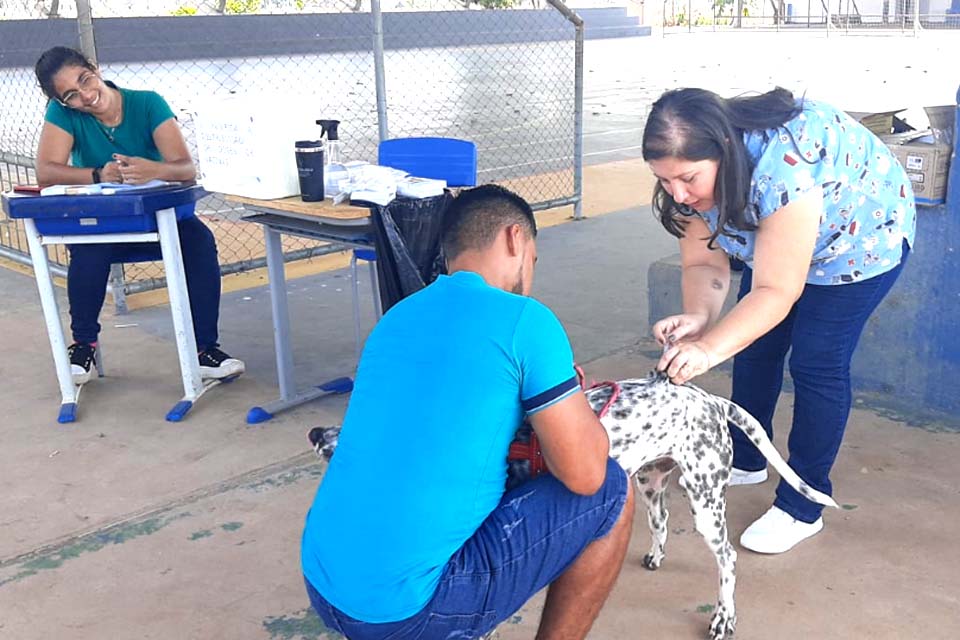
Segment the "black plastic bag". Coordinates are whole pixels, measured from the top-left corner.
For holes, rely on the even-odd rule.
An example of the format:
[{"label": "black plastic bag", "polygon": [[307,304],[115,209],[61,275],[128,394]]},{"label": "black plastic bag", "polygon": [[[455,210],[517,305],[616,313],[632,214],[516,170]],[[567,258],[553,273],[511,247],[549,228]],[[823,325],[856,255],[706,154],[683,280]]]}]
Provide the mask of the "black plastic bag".
[{"label": "black plastic bag", "polygon": [[398,198],[386,205],[372,207],[372,218],[374,228],[378,278],[382,308],[384,313],[401,299],[421,289],[435,280],[438,275],[447,273],[440,245],[443,214],[453,197],[448,190],[443,195],[420,199]]}]

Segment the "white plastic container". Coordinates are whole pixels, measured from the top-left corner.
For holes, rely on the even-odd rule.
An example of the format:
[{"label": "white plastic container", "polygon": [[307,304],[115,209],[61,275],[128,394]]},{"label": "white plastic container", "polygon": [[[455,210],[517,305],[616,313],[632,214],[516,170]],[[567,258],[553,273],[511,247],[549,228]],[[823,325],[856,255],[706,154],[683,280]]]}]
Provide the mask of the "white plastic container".
[{"label": "white plastic container", "polygon": [[209,191],[261,199],[277,199],[300,194],[294,147],[296,140],[318,139],[320,131],[315,122],[321,103],[317,97],[304,95],[266,96],[237,94],[225,97],[212,98],[199,104],[194,110],[195,130],[198,155],[199,182]]}]

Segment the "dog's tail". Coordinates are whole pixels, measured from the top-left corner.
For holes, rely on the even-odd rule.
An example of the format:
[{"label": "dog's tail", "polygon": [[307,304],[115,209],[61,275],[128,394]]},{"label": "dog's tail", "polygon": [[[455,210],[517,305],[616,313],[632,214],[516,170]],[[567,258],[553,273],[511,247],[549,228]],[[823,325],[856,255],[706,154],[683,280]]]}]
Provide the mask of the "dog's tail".
[{"label": "dog's tail", "polygon": [[722,399],[726,403],[727,411],[726,419],[742,430],[787,483],[805,497],[824,506],[839,508],[838,504],[829,496],[815,489],[803,481],[782,457],[769,438],[761,425],[750,413],[731,401]]}]

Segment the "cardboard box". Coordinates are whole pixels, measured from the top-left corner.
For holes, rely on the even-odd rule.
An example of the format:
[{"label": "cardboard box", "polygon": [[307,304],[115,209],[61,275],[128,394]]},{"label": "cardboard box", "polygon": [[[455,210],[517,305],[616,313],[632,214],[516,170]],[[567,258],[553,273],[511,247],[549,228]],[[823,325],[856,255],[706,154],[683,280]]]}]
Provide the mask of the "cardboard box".
[{"label": "cardboard box", "polygon": [[913,128],[897,115],[905,110],[905,108],[895,110],[878,112],[867,112],[847,111],[847,114],[862,124],[869,130],[878,136],[883,136],[912,130]]},{"label": "cardboard box", "polygon": [[889,146],[905,170],[912,184],[917,204],[933,205],[945,202],[950,154],[952,150],[948,145],[934,142],[913,141],[902,144]]},{"label": "cardboard box", "polygon": [[932,205],[945,203],[950,159],[952,154],[954,135],[954,122],[957,107],[953,104],[948,106],[928,107],[924,109],[931,128],[911,135],[907,133],[881,137],[897,158],[906,171],[913,187],[917,204]]},{"label": "cardboard box", "polygon": [[887,145],[904,168],[912,184],[917,203],[923,205],[933,205],[945,203],[949,165],[954,137],[954,120],[957,106],[953,105],[935,107],[928,107],[924,109],[930,125],[929,129],[919,131],[898,116],[904,109],[876,112],[846,112],[875,134]]}]

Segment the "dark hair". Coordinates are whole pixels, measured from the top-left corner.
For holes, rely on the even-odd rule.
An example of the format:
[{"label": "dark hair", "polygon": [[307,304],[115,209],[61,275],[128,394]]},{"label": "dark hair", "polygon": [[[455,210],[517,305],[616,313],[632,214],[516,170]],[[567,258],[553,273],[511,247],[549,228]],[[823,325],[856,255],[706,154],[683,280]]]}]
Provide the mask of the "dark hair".
[{"label": "dark hair", "polygon": [[487,184],[471,189],[462,191],[451,203],[444,214],[441,236],[442,249],[447,259],[453,259],[466,250],[482,250],[489,246],[502,228],[515,224],[521,225],[530,237],[536,237],[536,223],[531,207],[522,197],[503,187],[493,184]]},{"label": "dark hair", "polygon": [[63,68],[67,66],[75,66],[82,67],[92,70],[96,70],[96,66],[83,53],[71,48],[58,46],[49,49],[42,54],[35,65],[35,72],[37,80],[44,94],[51,100],[61,100],[53,84],[53,77]]},{"label": "dark hair", "polygon": [[[719,163],[714,192],[714,199],[719,213],[718,228],[708,239],[711,245],[720,233],[731,234],[730,229],[747,230],[756,228],[755,217],[746,213],[752,169],[743,140],[743,132],[778,128],[797,115],[803,110],[790,91],[779,87],[760,95],[746,95],[725,99],[710,91],[693,88],[676,89],[664,93],[653,105],[644,130],[641,152],[645,161],[671,157],[690,161],[715,160]],[[683,218],[690,215],[690,209],[677,203],[659,181],[654,190],[653,208],[661,223],[673,236],[682,237],[686,223]]]}]

